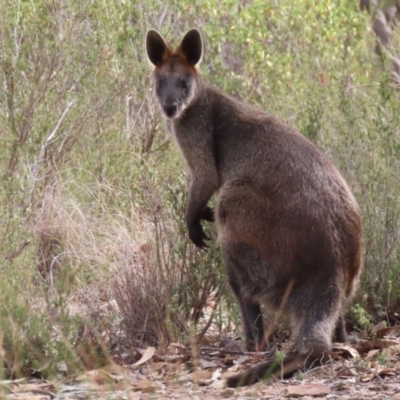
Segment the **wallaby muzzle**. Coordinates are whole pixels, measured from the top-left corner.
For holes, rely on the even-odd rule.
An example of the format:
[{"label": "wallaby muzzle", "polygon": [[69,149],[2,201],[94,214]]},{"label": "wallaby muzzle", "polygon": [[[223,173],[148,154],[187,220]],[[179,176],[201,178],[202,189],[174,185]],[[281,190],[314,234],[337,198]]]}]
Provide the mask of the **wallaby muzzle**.
[{"label": "wallaby muzzle", "polygon": [[167,117],[172,118],[177,115],[177,103],[175,102],[173,103],[166,103],[162,105],[163,110]]}]

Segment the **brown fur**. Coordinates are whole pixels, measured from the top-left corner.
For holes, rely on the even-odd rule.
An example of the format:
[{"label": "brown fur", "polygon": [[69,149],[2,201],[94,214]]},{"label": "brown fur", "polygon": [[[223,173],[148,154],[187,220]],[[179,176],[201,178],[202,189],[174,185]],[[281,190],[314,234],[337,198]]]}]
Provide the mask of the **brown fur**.
[{"label": "brown fur", "polygon": [[265,303],[277,310],[285,300],[284,311],[292,320],[293,352],[284,359],[282,370],[266,362],[241,375],[228,379],[228,386],[248,384],[267,376],[288,375],[303,365],[310,367],[329,358],[332,339],[345,340],[343,316],[345,304],[352,296],[361,272],[361,225],[357,203],[343,178],[331,162],[315,145],[284,123],[209,86],[201,80],[195,68],[201,57],[202,48],[200,33],[192,29],[185,36],[177,50],[173,52],[156,31],[149,31],[146,44],[149,58],[156,67],[154,74],[157,100],[167,119],[169,130],[186,160],[191,175],[186,218],[190,238],[197,246],[205,248],[207,238],[200,223],[201,219],[213,220],[207,201],[216,192],[215,219],[220,246],[229,281],[241,309],[246,343],[249,350],[257,349],[265,343],[260,304]]}]

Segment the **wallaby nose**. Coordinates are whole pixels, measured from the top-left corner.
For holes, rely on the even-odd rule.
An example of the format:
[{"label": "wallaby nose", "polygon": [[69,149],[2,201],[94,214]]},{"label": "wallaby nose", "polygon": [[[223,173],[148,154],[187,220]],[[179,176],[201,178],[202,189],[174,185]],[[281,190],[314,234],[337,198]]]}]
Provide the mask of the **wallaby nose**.
[{"label": "wallaby nose", "polygon": [[168,104],[164,104],[163,107],[164,111],[168,117],[172,118],[176,113],[177,111],[177,104],[175,103],[166,103]]}]

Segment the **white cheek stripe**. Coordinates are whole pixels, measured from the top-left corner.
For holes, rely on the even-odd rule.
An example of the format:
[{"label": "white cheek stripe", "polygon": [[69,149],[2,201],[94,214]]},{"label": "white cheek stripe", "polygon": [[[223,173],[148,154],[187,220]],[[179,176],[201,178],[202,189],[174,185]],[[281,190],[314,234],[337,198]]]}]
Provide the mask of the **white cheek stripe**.
[{"label": "white cheek stripe", "polygon": [[190,90],[189,96],[184,99],[184,101],[182,101],[181,106],[180,106],[176,115],[174,118],[177,118],[182,115],[182,114],[185,110],[190,104],[194,98],[195,96],[195,89],[191,89],[193,90]]}]

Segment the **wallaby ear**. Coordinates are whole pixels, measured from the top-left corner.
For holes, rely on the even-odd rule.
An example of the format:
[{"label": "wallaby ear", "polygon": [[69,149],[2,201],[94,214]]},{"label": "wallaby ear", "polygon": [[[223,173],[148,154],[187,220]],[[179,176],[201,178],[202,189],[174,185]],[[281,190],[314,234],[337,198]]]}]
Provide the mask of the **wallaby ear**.
[{"label": "wallaby ear", "polygon": [[155,30],[151,29],[147,32],[146,39],[146,49],[148,57],[151,63],[156,66],[159,66],[162,62],[167,56],[171,52],[168,46],[163,38],[160,33]]},{"label": "wallaby ear", "polygon": [[181,52],[189,65],[194,66],[200,62],[202,55],[202,40],[200,32],[196,29],[190,29],[186,34],[182,40],[180,44],[179,48]]}]

